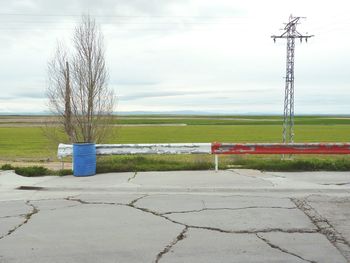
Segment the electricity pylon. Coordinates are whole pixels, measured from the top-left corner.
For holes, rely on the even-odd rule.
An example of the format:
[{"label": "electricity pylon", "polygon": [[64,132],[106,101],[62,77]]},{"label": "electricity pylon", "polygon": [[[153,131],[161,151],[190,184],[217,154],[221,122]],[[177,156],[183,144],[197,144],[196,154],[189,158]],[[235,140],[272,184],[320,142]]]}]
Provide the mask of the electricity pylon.
[{"label": "electricity pylon", "polygon": [[313,35],[303,35],[299,33],[296,29],[300,19],[305,17],[294,17],[290,14],[289,21],[284,28],[284,32],[280,35],[275,35],[271,36],[275,43],[278,38],[287,38],[287,51],[286,68],[285,87],[284,108],[283,131],[283,143],[294,143],[294,67],[295,45],[295,39],[299,39],[301,43],[304,38],[307,43],[308,38],[313,37]]}]

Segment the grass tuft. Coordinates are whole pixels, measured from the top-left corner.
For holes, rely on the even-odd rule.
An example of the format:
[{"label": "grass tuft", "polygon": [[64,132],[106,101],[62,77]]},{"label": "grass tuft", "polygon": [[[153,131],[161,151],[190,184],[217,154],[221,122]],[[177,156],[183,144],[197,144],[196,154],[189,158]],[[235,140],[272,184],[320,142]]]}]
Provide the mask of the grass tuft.
[{"label": "grass tuft", "polygon": [[51,170],[45,167],[41,166],[36,166],[20,167],[14,166],[10,164],[5,164],[0,167],[0,170],[14,170],[16,174],[27,177],[46,176],[50,175],[57,176],[62,176],[69,175],[73,174],[73,171],[69,169],[62,169],[57,171],[55,170]]},{"label": "grass tuft", "polygon": [[345,158],[340,159],[298,159],[292,160],[270,159],[259,159],[237,160],[234,164],[246,169],[254,169],[266,171],[350,171],[350,160]]},{"label": "grass tuft", "polygon": [[40,166],[33,166],[29,167],[16,167],[15,169],[15,173],[23,176],[30,177],[37,176],[41,176],[50,175],[50,170],[44,167]]},{"label": "grass tuft", "polygon": [[15,170],[15,167],[10,164],[5,164],[1,166],[0,169],[1,170]]},{"label": "grass tuft", "polygon": [[[199,156],[194,157],[186,156],[118,156],[98,157],[96,171],[98,173],[125,172],[158,171],[198,170],[210,170],[214,169],[214,165],[212,156]],[[267,158],[253,158],[222,156],[220,158],[220,169],[228,169],[233,168],[240,169],[255,169],[265,171],[287,171],[291,172],[302,171],[350,171],[350,158],[320,158],[316,159],[306,158],[302,158],[290,160],[282,160],[275,157]],[[0,167],[1,170],[14,170],[17,174],[28,177],[52,175],[61,176],[68,175],[72,175],[73,171],[69,169],[54,171],[41,166],[20,167],[16,167],[9,164],[5,164]]]},{"label": "grass tuft", "polygon": [[212,163],[204,161],[191,162],[187,162],[172,160],[162,160],[141,156],[127,156],[129,157],[113,158],[102,158],[98,160],[96,169],[97,173],[118,172],[128,172],[151,171],[167,171],[190,170],[207,170],[212,168]]},{"label": "grass tuft", "polygon": [[63,169],[56,171],[51,171],[55,174],[54,175],[62,176],[71,175],[73,174],[73,171],[70,169]]}]

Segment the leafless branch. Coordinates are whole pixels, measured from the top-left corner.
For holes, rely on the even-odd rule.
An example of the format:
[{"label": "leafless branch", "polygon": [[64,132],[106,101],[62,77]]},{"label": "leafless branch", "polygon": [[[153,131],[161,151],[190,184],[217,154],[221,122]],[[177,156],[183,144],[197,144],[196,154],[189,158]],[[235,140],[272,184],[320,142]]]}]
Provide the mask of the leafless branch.
[{"label": "leafless branch", "polygon": [[65,132],[68,136],[71,142],[101,142],[107,137],[108,133],[111,129],[110,124],[116,100],[113,91],[109,89],[107,84],[108,76],[104,55],[105,55],[102,34],[95,22],[90,16],[83,16],[82,22],[75,30],[73,41],[73,54],[69,57],[62,45],[58,45],[54,59],[49,62],[49,86],[47,90],[47,95],[50,102],[50,109],[57,115],[61,117]]}]

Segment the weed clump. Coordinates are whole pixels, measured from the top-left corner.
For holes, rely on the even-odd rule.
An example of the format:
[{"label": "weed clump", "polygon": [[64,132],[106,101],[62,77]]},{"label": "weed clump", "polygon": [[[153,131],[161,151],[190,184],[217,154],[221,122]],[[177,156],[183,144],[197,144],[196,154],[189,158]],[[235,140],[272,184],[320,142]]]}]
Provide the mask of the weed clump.
[{"label": "weed clump", "polygon": [[10,164],[5,164],[1,166],[0,169],[1,170],[15,170],[15,167]]},{"label": "weed clump", "polygon": [[213,166],[212,163],[203,161],[199,162],[187,162],[171,160],[161,160],[143,156],[121,156],[119,157],[117,156],[113,158],[102,158],[97,161],[97,165],[96,170],[97,173],[118,172],[127,172],[150,171],[167,171],[190,170],[205,170],[212,169]]},{"label": "weed clump", "polygon": [[48,168],[41,166],[36,166],[20,167],[14,166],[10,164],[5,164],[0,167],[0,170],[14,170],[16,174],[27,177],[46,176],[51,175],[62,176],[69,175],[73,174],[73,171],[69,169],[62,169],[57,171],[48,169]]},{"label": "weed clump", "polygon": [[267,171],[314,171],[350,171],[350,160],[345,158],[340,159],[302,159],[288,160],[274,159],[238,160],[234,164],[240,164],[241,168],[262,170]]},{"label": "weed clump", "polygon": [[70,169],[60,169],[62,170],[54,171],[54,175],[62,176],[71,175],[73,174],[73,171]]},{"label": "weed clump", "polygon": [[20,175],[28,177],[41,176],[50,175],[50,170],[44,167],[40,166],[32,166],[30,167],[16,167],[15,169],[15,173]]}]

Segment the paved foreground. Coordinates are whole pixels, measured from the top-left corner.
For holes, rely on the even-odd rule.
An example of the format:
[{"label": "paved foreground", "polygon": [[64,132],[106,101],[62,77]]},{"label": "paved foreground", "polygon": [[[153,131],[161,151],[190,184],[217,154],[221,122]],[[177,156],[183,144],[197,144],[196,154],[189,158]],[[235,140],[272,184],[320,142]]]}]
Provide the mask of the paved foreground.
[{"label": "paved foreground", "polygon": [[350,262],[350,173],[264,173],[252,170],[232,170],[215,173],[210,171],[190,172],[164,172],[136,173],[102,174],[91,177],[77,178],[72,176],[56,177],[24,178],[11,172],[0,172],[0,262],[166,262],[346,262]]}]

